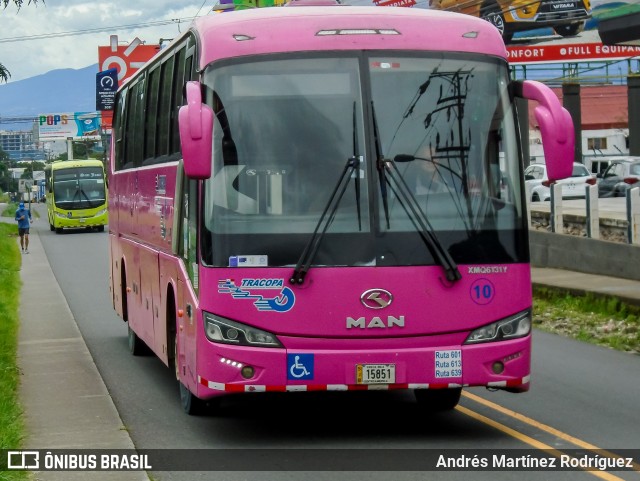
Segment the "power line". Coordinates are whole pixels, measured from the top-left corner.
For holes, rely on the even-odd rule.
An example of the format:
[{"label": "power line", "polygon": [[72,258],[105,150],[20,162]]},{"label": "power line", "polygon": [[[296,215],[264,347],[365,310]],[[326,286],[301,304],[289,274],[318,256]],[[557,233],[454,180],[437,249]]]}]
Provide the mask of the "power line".
[{"label": "power line", "polygon": [[134,24],[118,26],[104,27],[97,28],[63,32],[26,36],[21,36],[0,38],[0,43],[6,43],[22,41],[37,40],[61,37],[82,35],[94,33],[98,33],[107,31],[111,32],[121,30],[137,28],[143,28],[175,24],[179,24],[186,21],[191,22],[196,17],[190,17],[186,18],[181,18]]}]

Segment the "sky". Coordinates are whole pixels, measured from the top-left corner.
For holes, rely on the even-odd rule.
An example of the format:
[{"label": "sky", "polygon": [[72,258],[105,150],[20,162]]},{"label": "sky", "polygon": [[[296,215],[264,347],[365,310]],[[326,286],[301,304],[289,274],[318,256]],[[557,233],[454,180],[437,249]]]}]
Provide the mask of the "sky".
[{"label": "sky", "polygon": [[[127,45],[136,38],[148,44],[158,44],[161,38],[170,39],[185,31],[194,17],[206,15],[218,1],[214,0],[173,1],[165,0],[99,0],[95,1],[79,0],[38,0],[37,4],[27,4],[27,0],[19,10],[12,1],[4,10],[0,4],[0,62],[10,73],[9,83],[14,82],[62,68],[82,68],[98,63],[98,46],[109,46],[110,35],[117,35],[120,44]],[[48,38],[29,38],[48,34]],[[94,32],[80,34],[87,31]]]}]

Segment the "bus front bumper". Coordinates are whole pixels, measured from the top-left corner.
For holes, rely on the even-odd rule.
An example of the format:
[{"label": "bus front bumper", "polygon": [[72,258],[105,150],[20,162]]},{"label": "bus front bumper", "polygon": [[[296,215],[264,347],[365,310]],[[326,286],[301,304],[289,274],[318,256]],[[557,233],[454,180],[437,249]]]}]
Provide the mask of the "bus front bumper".
[{"label": "bus front bumper", "polygon": [[417,347],[364,349],[322,348],[322,343],[310,340],[303,342],[299,339],[282,339],[286,349],[256,349],[210,344],[211,349],[205,356],[200,349],[197,381],[197,396],[203,399],[226,393],[251,392],[327,391],[411,389],[439,389],[480,386],[523,393],[529,389],[531,346],[531,334],[521,339],[472,345],[444,344],[434,347]]},{"label": "bus front bumper", "polygon": [[94,216],[76,217],[64,215],[56,212],[54,220],[54,227],[59,228],[89,228],[102,226],[106,226],[108,223],[108,213],[105,211]]}]

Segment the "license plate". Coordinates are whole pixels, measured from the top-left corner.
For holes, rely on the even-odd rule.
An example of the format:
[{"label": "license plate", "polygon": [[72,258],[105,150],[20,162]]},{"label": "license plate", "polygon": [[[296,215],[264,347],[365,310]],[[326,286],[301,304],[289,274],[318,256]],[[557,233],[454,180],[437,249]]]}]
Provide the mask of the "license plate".
[{"label": "license plate", "polygon": [[395,383],[395,364],[358,364],[356,367],[356,384],[391,384]]}]

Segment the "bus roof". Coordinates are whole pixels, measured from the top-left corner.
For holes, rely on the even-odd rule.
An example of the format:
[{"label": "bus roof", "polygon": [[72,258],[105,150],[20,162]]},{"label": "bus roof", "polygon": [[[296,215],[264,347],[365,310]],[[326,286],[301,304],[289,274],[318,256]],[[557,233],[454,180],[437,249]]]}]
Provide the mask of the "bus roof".
[{"label": "bus roof", "polygon": [[[206,16],[196,19],[192,28],[199,32],[200,66],[204,67],[211,62],[219,59],[278,52],[344,50],[412,50],[472,52],[485,54],[506,59],[507,52],[498,30],[486,21],[471,16],[427,9],[336,5],[338,6],[314,6],[274,7],[228,12]],[[364,34],[362,30],[372,30],[371,34]]]},{"label": "bus roof", "polygon": [[93,159],[80,159],[76,160],[72,159],[73,160],[61,160],[55,161],[49,164],[45,165],[45,169],[49,169],[54,170],[65,168],[84,167],[105,166],[101,160]]}]

